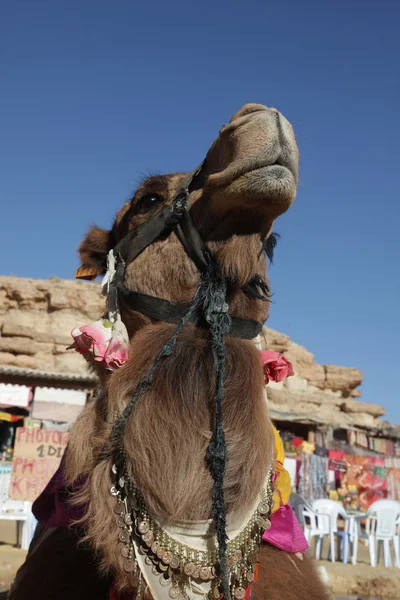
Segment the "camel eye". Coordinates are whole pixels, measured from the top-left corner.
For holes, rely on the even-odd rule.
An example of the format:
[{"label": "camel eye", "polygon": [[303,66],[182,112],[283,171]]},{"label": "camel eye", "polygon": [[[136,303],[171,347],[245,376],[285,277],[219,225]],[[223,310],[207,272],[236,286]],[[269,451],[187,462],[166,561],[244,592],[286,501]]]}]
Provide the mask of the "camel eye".
[{"label": "camel eye", "polygon": [[149,194],[145,196],[138,202],[138,211],[141,215],[148,212],[158,204],[164,200],[159,196],[154,194]]}]

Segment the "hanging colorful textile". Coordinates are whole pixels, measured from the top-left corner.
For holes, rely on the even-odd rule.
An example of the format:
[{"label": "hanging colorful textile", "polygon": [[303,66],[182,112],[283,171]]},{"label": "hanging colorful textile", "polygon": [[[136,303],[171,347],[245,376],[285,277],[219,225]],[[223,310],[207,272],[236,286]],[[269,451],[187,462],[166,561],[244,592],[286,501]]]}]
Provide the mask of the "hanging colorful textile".
[{"label": "hanging colorful textile", "polygon": [[318,456],[314,454],[302,453],[302,457],[299,478],[299,493],[310,502],[313,502],[314,500],[327,497],[328,492],[329,472],[329,460],[324,457]]},{"label": "hanging colorful textile", "polygon": [[385,465],[388,469],[387,486],[388,494],[388,498],[395,500],[400,501],[400,458],[392,456],[385,458]]},{"label": "hanging colorful textile", "polygon": [[382,470],[385,466],[385,459],[381,457],[355,456],[346,454],[344,459],[347,464],[347,471],[342,477],[342,485],[351,486],[356,485],[359,491],[359,505],[364,511],[375,501],[387,497],[387,471]]}]

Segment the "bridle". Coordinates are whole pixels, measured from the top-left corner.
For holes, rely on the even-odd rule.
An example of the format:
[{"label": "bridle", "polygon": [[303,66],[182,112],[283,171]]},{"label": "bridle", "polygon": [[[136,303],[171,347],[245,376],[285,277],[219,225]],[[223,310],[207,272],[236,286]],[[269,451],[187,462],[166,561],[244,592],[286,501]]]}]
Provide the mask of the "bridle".
[{"label": "bridle", "polygon": [[[171,204],[165,206],[155,215],[143,224],[132,230],[117,244],[113,251],[117,261],[117,276],[116,281],[119,297],[123,304],[131,309],[140,313],[153,320],[176,324],[180,322],[189,308],[188,304],[176,303],[160,298],[128,289],[125,285],[124,280],[126,267],[134,261],[147,247],[160,238],[164,238],[174,232],[189,257],[198,269],[200,273],[204,273],[209,267],[214,258],[194,224],[188,208],[188,197],[203,168],[204,162],[186,178]],[[227,335],[232,337],[244,339],[255,339],[261,332],[263,324],[254,320],[231,317],[231,327]],[[259,276],[255,277],[243,285],[242,290],[247,296],[257,300],[266,301],[268,297],[268,286]],[[202,313],[197,313],[191,317],[190,322],[201,328],[208,328]]]},{"label": "bridle", "polygon": [[[221,273],[215,257],[203,240],[191,217],[188,207],[189,195],[201,175],[204,166],[204,162],[185,179],[170,205],[166,205],[152,217],[128,233],[111,251],[115,265],[115,275],[109,283],[109,294],[116,294],[121,302],[151,319],[177,324],[175,331],[158,355],[149,371],[139,382],[130,400],[120,416],[114,422],[110,436],[98,460],[113,457],[114,472],[119,474],[116,479],[124,480],[126,470],[123,437],[126,423],[137,401],[151,386],[160,364],[172,353],[179,334],[188,322],[209,331],[215,366],[216,378],[215,413],[214,431],[207,452],[207,457],[213,480],[213,494],[212,511],[218,545],[218,559],[217,570],[225,600],[230,599],[227,559],[226,515],[223,489],[227,458],[225,438],[222,420],[222,402],[224,383],[225,355],[225,335],[246,339],[253,339],[261,332],[263,324],[253,320],[230,317],[227,296],[229,283]],[[168,237],[173,231],[176,235],[185,251],[200,272],[200,282],[191,305],[182,304],[128,290],[124,283],[126,268],[153,242]],[[255,278],[242,287],[243,292],[254,299],[267,300],[268,288],[261,278]],[[117,482],[117,492],[123,498],[126,493],[123,483],[119,488]]]}]

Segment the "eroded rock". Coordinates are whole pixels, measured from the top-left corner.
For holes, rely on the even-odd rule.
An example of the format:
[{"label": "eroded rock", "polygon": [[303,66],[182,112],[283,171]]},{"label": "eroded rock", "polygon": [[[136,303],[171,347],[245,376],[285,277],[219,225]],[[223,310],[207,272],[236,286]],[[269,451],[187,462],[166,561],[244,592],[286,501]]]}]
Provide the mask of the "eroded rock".
[{"label": "eroded rock", "polygon": [[[105,299],[101,296],[99,284],[53,278],[46,280],[26,279],[0,276],[0,365],[6,365],[45,370],[62,371],[68,373],[87,373],[87,365],[83,357],[72,350],[65,350],[72,342],[70,332],[75,326],[84,325],[99,318],[105,310]],[[262,346],[284,354],[294,365],[295,375],[282,383],[270,382],[267,388],[270,408],[278,411],[309,415],[334,424],[353,424],[361,426],[381,426],[380,416],[385,413],[382,407],[360,402],[354,399],[361,395],[358,387],[362,380],[362,373],[357,369],[333,365],[321,365],[316,362],[313,354],[304,347],[292,341],[288,335],[265,327],[262,336]]]}]

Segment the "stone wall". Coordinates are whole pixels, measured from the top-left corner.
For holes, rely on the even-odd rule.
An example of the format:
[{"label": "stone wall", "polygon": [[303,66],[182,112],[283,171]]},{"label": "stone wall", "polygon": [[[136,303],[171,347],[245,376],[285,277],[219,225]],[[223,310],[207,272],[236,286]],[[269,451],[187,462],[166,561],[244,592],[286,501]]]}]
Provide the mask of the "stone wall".
[{"label": "stone wall", "polygon": [[[87,370],[85,360],[73,350],[65,350],[73,342],[69,332],[76,326],[88,323],[99,317],[104,310],[105,302],[98,285],[77,281],[70,281],[57,279],[41,280],[0,276],[0,365],[9,365],[21,367],[81,374]],[[265,328],[263,337],[269,348],[283,353],[293,363],[296,375],[279,384],[270,383],[267,388],[270,407],[276,411],[315,416],[334,424],[348,424],[379,427],[384,423],[378,418],[386,412],[382,407],[358,401],[360,394],[358,387],[362,381],[362,373],[358,369],[331,365],[321,365],[315,362],[313,354],[287,336],[271,329]]]},{"label": "stone wall", "polygon": [[96,319],[103,312],[105,303],[98,286],[83,282],[62,280],[55,278],[40,280],[0,276],[0,365],[11,365],[20,367],[74,373],[86,372],[86,361],[75,351],[65,349],[73,342],[70,333],[75,326],[83,325]]}]

